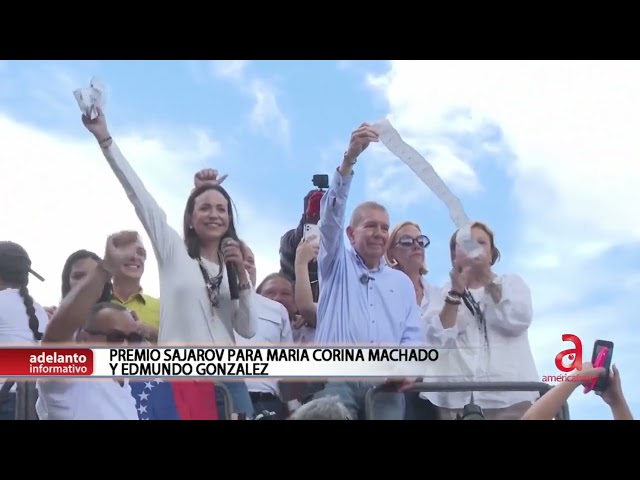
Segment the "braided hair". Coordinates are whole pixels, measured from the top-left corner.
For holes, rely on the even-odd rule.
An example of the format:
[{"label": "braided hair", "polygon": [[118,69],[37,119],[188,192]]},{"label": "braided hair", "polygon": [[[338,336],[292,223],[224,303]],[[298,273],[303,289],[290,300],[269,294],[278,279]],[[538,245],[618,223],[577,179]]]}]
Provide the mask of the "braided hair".
[{"label": "braided hair", "polygon": [[31,267],[31,261],[26,251],[19,245],[12,242],[0,242],[0,277],[5,283],[11,287],[18,288],[19,292],[24,304],[29,321],[28,322],[29,327],[33,335],[34,340],[39,341],[43,338],[43,333],[39,331],[39,322],[34,305],[34,301],[28,290],[29,275]]}]

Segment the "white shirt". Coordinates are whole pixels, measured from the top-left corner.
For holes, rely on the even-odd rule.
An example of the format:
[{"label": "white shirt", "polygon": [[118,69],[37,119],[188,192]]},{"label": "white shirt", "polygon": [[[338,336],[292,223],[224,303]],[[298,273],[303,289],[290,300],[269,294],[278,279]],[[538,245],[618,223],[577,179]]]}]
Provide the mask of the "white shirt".
[{"label": "white shirt", "polygon": [[[257,345],[261,346],[280,345],[293,345],[293,339],[288,313],[284,306],[279,303],[257,294],[255,300],[255,305],[258,317],[258,323],[256,335],[250,339],[246,339],[239,335],[236,335],[236,341],[238,345]],[[250,377],[244,380],[249,392],[256,392],[271,393],[279,397],[278,381],[263,379],[249,380]]]},{"label": "white shirt", "polygon": [[[5,289],[0,291],[0,345],[29,346],[38,345],[41,343],[33,338],[33,333],[29,327],[29,318],[22,297],[18,289]],[[38,328],[39,332],[44,333],[48,323],[48,316],[45,310],[38,304],[34,302],[35,313],[39,323]],[[6,379],[0,379],[0,388],[4,382]],[[15,391],[16,385],[14,384],[11,391]]]},{"label": "white shirt", "polygon": [[[103,149],[103,153],[135,208],[138,217],[150,238],[158,263],[159,270],[161,307],[158,344],[189,344],[193,345],[220,344],[234,345],[235,341],[234,330],[243,337],[250,338],[255,334],[258,321],[254,304],[255,293],[251,289],[239,291],[239,300],[231,300],[225,268],[223,274],[219,297],[220,306],[215,309],[212,308],[198,261],[189,257],[182,236],[168,225],[166,215],[146,189],[140,179],[119,150],[116,144],[112,143],[108,149]],[[220,267],[208,261],[204,261],[212,280],[219,271]]]},{"label": "white shirt", "polygon": [[440,295],[440,291],[432,286],[422,277],[419,279],[423,289],[423,297],[421,301],[420,308],[420,312],[423,319],[424,319],[429,309],[431,301],[431,296],[435,295],[438,296]]},{"label": "white shirt", "polygon": [[38,380],[37,385],[39,397],[36,409],[41,420],[139,420],[135,399],[132,394],[128,379],[121,385],[112,379],[96,380]]},{"label": "white shirt", "polygon": [[[484,313],[486,321],[488,344],[477,320],[463,303],[459,306],[456,325],[449,329],[443,329],[439,316],[444,304],[444,300],[451,287],[449,283],[442,288],[439,296],[433,295],[426,315],[428,344],[436,348],[449,348],[458,349],[450,366],[450,375],[459,377],[447,379],[437,378],[432,381],[472,382],[540,382],[528,339],[528,331],[533,315],[532,303],[530,290],[521,277],[511,274],[497,277],[495,283],[502,285],[501,301],[496,305],[484,288],[470,291]],[[474,392],[474,402],[484,408],[503,408],[525,401],[534,401],[539,395],[534,392]],[[420,397],[427,398],[437,406],[448,408],[462,408],[469,403],[471,392],[423,392]]]}]

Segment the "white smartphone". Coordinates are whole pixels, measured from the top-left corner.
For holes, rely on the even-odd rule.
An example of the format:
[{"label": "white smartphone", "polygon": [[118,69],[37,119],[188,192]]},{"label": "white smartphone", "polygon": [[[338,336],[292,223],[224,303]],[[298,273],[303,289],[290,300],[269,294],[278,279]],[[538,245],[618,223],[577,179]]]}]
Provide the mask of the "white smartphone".
[{"label": "white smartphone", "polygon": [[314,224],[304,224],[303,237],[306,242],[311,236],[315,236],[316,238],[312,241],[315,243],[319,243],[320,239],[320,231],[318,225]]}]

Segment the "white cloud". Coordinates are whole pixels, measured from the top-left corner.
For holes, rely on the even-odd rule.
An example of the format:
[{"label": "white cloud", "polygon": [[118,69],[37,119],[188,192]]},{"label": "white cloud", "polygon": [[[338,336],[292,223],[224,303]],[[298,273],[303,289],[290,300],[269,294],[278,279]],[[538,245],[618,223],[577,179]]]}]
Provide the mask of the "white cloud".
[{"label": "white cloud", "polygon": [[[500,165],[513,180],[512,190],[520,215],[511,222],[516,230],[517,251],[507,252],[506,265],[526,278],[532,289],[537,315],[531,330],[531,342],[542,374],[551,374],[553,357],[562,346],[561,333],[577,333],[583,336],[587,357],[595,337],[616,341],[616,356],[625,376],[630,401],[639,402],[638,392],[629,387],[638,381],[633,343],[640,340],[635,314],[638,306],[634,289],[638,281],[633,265],[613,271],[605,259],[612,247],[637,243],[640,239],[640,224],[629,218],[632,206],[640,203],[640,165],[638,161],[640,120],[636,113],[640,108],[640,62],[606,61],[599,62],[513,61],[393,61],[387,74],[368,77],[369,85],[389,103],[389,118],[400,133],[422,150],[435,148],[448,153],[449,172],[441,172],[454,189],[465,189],[458,183],[464,171],[454,171],[461,162],[473,172],[481,172],[482,166],[466,161],[461,153],[443,140],[443,133],[462,135],[481,132],[484,124],[498,125],[514,158]],[[405,191],[426,188],[412,182],[409,169],[396,177]],[[603,405],[593,407],[605,418],[611,417]],[[483,195],[492,195],[492,185],[484,185]],[[377,181],[372,168],[369,174],[371,183]],[[575,404],[581,409],[584,401]]]},{"label": "white cloud", "polygon": [[[3,153],[3,172],[0,182],[0,220],[2,239],[9,239],[23,245],[31,256],[34,269],[46,278],[46,282],[30,281],[30,289],[37,301],[45,305],[58,303],[60,292],[60,276],[63,264],[69,254],[80,248],[92,250],[101,255],[107,235],[121,229],[134,229],[141,232],[150,252],[150,244],[123,190],[94,141],[87,132],[85,138],[64,138],[19,121],[0,113],[0,149]],[[167,135],[122,134],[116,137],[123,152],[167,214],[171,225],[181,233],[183,209],[196,170],[202,168],[204,159],[221,151],[219,145],[202,131],[195,130],[176,136],[167,143]],[[278,241],[285,228],[262,216],[252,209],[253,199],[245,200],[241,194],[230,191],[240,211],[239,232],[255,251],[259,278],[278,269]],[[152,295],[159,295],[157,263],[152,255],[147,263],[142,286]],[[80,137],[83,127],[79,122],[78,127]]]},{"label": "white cloud", "polygon": [[278,99],[279,93],[275,85],[265,79],[252,74],[247,71],[249,62],[244,60],[220,60],[211,62],[213,72],[215,76],[229,79],[240,89],[253,97],[255,103],[249,115],[249,121],[252,127],[277,143],[285,147],[289,147],[290,137],[290,121],[280,107]]},{"label": "white cloud", "polygon": [[246,68],[249,62],[245,60],[219,60],[212,62],[212,67],[215,75],[225,77],[231,78],[236,80],[240,80],[244,77]]}]

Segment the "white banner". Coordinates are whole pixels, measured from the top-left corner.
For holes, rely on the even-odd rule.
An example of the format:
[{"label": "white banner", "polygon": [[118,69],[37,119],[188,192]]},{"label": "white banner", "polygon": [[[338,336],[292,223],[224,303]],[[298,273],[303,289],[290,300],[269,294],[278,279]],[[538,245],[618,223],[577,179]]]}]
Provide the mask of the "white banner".
[{"label": "white banner", "polygon": [[333,378],[341,377],[368,378],[411,377],[433,375],[444,371],[437,366],[441,360],[440,351],[433,349],[333,348],[293,347],[238,347],[218,347],[214,348],[142,348],[94,349],[94,367],[92,376],[109,377],[214,377]]}]

